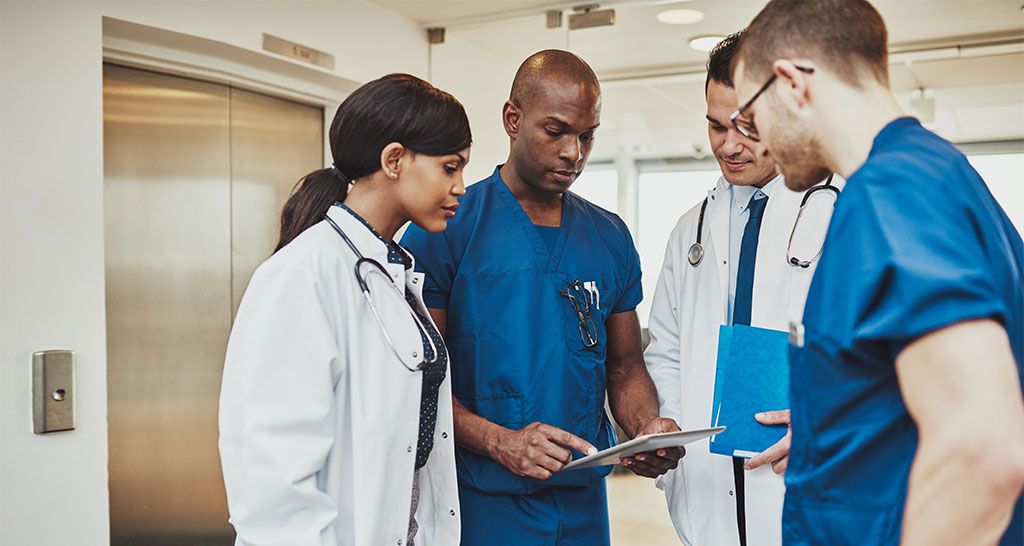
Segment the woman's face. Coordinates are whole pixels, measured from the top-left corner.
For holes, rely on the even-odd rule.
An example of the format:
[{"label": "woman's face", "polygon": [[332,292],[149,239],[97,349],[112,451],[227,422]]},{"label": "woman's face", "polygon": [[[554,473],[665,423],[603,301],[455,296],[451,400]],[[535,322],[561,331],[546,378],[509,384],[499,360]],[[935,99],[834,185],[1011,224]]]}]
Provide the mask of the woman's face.
[{"label": "woman's face", "polygon": [[418,226],[429,232],[441,232],[446,228],[448,220],[455,216],[458,206],[458,198],[465,194],[463,171],[470,158],[470,146],[458,153],[444,156],[433,156],[422,154],[408,154],[408,162],[403,166],[397,189],[398,197],[410,220]]}]

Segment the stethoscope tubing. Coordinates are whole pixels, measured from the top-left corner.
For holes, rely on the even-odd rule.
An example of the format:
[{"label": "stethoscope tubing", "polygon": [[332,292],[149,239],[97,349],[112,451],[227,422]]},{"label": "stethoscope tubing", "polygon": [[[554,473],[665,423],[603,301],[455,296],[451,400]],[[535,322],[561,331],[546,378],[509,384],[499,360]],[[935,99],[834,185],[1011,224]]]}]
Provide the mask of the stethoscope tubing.
[{"label": "stethoscope tubing", "polygon": [[418,371],[432,364],[436,363],[439,357],[439,350],[429,334],[425,325],[416,312],[410,309],[410,313],[418,329],[429,344],[432,350],[432,360],[425,359],[417,367],[409,367],[402,359],[372,299],[370,289],[362,273],[361,267],[368,264],[381,272],[389,281],[390,286],[394,289],[397,295],[402,299],[402,294],[398,289],[393,278],[379,261],[365,257],[335,221],[325,214],[324,218],[358,258],[353,270],[360,289],[379,328],[389,347],[402,364],[411,371]]},{"label": "stethoscope tubing", "polygon": [[[803,213],[810,196],[817,191],[826,190],[833,192],[837,200],[841,193],[840,189],[832,184],[834,173],[830,173],[825,183],[811,188],[804,193],[801,202],[797,217],[794,222],[788,242],[786,259],[787,263],[795,267],[807,268],[813,263],[820,258],[824,248],[820,248],[814,257],[809,260],[799,260],[791,255],[791,247],[796,228]],[[702,242],[702,235],[706,209],[708,205],[709,197],[705,197],[700,208],[695,242],[690,247],[687,253],[687,260],[692,267],[696,267],[702,262],[704,254]]]}]

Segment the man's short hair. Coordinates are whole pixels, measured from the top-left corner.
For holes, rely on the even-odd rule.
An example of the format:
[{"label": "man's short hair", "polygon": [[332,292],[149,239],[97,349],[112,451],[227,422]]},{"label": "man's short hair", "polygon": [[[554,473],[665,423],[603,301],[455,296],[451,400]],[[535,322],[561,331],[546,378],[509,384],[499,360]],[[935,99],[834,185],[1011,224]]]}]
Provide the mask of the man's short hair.
[{"label": "man's short hair", "polygon": [[731,63],[734,55],[741,41],[744,31],[741,30],[726,37],[716,44],[710,52],[706,67],[707,67],[707,75],[705,85],[705,93],[707,93],[710,82],[714,81],[725,86],[732,88],[734,84],[731,72]]},{"label": "man's short hair", "polygon": [[514,78],[510,93],[510,101],[520,108],[527,108],[529,103],[542,93],[543,88],[556,78],[583,85],[600,93],[599,79],[590,66],[579,56],[569,51],[554,49],[547,49],[533,54],[521,64]]},{"label": "man's short hair", "polygon": [[845,82],[859,88],[864,74],[869,74],[881,84],[888,85],[888,40],[886,26],[881,16],[867,0],[771,0],[747,27],[742,44],[732,59],[732,71],[742,59],[745,75],[755,80],[766,79],[772,71],[772,63],[779,59],[807,58],[820,63]]}]

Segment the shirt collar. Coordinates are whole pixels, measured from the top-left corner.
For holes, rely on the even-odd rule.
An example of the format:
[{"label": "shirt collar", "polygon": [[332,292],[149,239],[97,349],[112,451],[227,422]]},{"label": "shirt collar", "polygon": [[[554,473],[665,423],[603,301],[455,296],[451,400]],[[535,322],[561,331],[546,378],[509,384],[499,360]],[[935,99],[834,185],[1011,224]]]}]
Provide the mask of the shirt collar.
[{"label": "shirt collar", "polygon": [[335,202],[335,206],[348,213],[368,230],[377,239],[387,247],[388,263],[401,264],[407,269],[412,269],[412,261],[411,256],[395,241],[387,242],[366,220],[353,210],[341,202]]},{"label": "shirt collar", "polygon": [[755,195],[760,195],[765,197],[769,197],[777,186],[781,183],[784,177],[780,174],[767,183],[764,187],[758,188],[751,186],[743,186],[731,185],[731,189],[733,197],[733,205],[739,214],[745,212],[749,204],[751,197]]}]

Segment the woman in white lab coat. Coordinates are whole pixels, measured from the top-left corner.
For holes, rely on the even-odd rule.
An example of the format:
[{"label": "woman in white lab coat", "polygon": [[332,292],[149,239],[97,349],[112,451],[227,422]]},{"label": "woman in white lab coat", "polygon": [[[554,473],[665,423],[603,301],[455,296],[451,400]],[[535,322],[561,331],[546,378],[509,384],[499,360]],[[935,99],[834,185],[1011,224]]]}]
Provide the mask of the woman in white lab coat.
[{"label": "woman in white lab coat", "polygon": [[395,231],[410,221],[429,231],[442,231],[465,190],[461,173],[469,157],[471,134],[464,108],[456,99],[414,76],[394,74],[366,84],[351,94],[339,107],[329,132],[334,166],[307,174],[284,208],[279,248],[253,275],[238,311],[227,348],[220,403],[220,449],[231,522],[237,533],[237,544],[305,546],[458,545],[460,528],[452,429],[451,393],[446,349],[421,300],[422,275],[413,271],[412,257],[394,242]]}]

